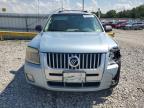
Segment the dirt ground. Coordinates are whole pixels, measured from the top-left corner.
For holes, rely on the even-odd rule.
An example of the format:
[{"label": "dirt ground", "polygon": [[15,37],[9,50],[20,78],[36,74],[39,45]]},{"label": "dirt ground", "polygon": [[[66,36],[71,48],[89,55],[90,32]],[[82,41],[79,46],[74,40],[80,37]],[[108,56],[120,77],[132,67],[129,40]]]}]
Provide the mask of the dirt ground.
[{"label": "dirt ground", "polygon": [[144,108],[144,30],[130,31],[114,30],[116,34],[115,40],[119,43],[121,49],[122,57],[122,66],[120,82],[118,86],[114,88],[113,92],[109,91],[92,92],[84,93],[77,93],[59,92],[55,92],[49,91],[36,87],[30,85],[26,83],[23,72],[23,66],[25,58],[25,51],[28,41],[15,41],[17,40],[9,41],[0,41],[0,108],[106,108],[134,108]]}]

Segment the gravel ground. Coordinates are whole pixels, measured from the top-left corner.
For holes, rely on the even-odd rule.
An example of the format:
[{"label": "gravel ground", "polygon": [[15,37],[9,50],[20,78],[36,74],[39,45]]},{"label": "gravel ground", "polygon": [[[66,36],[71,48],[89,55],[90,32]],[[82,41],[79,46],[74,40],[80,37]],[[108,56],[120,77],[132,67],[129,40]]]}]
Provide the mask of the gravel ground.
[{"label": "gravel ground", "polygon": [[125,31],[115,30],[116,34],[116,39],[119,43],[121,47],[122,57],[122,68],[120,82],[118,86],[114,88],[113,92],[109,91],[92,92],[86,93],[77,93],[59,92],[55,92],[49,91],[39,88],[32,86],[26,83],[23,72],[23,67],[25,55],[25,50],[27,41],[0,41],[0,108],[105,108],[103,107],[110,108],[114,108],[118,107],[125,108],[144,108],[144,54],[144,31]]}]

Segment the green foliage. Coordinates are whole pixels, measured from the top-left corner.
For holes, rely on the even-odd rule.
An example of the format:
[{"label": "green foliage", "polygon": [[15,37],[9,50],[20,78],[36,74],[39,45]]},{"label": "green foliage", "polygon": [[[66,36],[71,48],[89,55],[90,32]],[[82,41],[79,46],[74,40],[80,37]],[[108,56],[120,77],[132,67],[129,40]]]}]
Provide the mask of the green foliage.
[{"label": "green foliage", "polygon": [[115,10],[111,10],[107,12],[105,16],[105,17],[110,18],[116,18],[117,16],[117,14]]},{"label": "green foliage", "polygon": [[[111,10],[109,11],[105,14],[101,13],[101,17],[104,18],[139,18],[144,19],[144,4],[142,5],[141,5],[137,7],[130,10],[125,10],[118,12],[114,11],[116,10]],[[98,12],[92,12],[95,13],[97,16],[98,14]]]}]

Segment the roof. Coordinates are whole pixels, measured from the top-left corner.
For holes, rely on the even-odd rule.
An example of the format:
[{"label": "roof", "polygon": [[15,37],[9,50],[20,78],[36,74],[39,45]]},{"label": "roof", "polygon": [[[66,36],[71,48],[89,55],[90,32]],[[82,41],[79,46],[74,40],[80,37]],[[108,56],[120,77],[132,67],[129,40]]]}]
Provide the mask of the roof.
[{"label": "roof", "polygon": [[87,12],[88,11],[76,10],[62,10],[64,11],[60,11],[56,14],[91,14]]}]

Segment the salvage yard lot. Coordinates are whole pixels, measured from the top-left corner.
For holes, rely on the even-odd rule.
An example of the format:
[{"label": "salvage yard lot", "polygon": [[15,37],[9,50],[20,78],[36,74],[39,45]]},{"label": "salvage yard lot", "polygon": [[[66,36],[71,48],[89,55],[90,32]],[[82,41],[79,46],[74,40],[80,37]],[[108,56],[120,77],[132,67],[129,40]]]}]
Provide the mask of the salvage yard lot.
[{"label": "salvage yard lot", "polygon": [[114,89],[112,93],[109,91],[92,92],[84,93],[78,93],[58,92],[54,92],[45,90],[40,88],[34,87],[26,83],[24,76],[23,69],[24,60],[25,56],[25,51],[28,41],[15,41],[17,40],[9,41],[0,41],[0,108],[94,108],[105,107],[112,108],[119,107],[126,108],[124,107],[131,108],[144,108],[144,30],[133,31],[129,31],[115,30],[116,35],[115,40],[120,44],[122,56],[122,68],[120,82],[118,86]]}]

